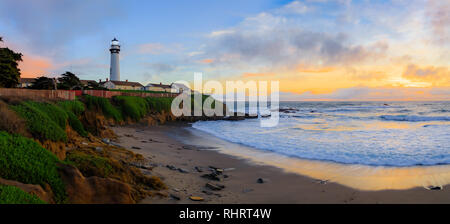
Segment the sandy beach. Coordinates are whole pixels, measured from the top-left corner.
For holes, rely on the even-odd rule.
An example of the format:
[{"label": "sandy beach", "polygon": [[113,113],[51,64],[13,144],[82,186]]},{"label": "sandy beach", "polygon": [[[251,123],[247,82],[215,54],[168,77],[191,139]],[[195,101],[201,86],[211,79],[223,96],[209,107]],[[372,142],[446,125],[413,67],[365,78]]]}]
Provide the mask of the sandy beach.
[{"label": "sandy beach", "polygon": [[[150,127],[137,124],[111,128],[119,136],[118,143],[123,147],[143,155],[149,159],[152,170],[143,169],[143,173],[159,176],[167,185],[169,189],[162,191],[167,197],[157,196],[144,199],[139,203],[245,203],[349,203],[450,203],[450,189],[444,186],[442,190],[428,190],[423,187],[417,187],[401,190],[361,190],[339,184],[332,180],[320,180],[309,177],[274,166],[256,162],[244,156],[236,156],[231,153],[223,153],[227,151],[240,150],[241,146],[223,141],[196,131],[194,135],[191,127],[187,124],[169,123],[169,124]],[[223,169],[220,181],[210,180],[200,176],[211,173],[211,167]],[[212,190],[204,185],[210,183],[214,186],[225,186],[220,190]],[[191,201],[190,196],[202,197],[204,201]]]}]

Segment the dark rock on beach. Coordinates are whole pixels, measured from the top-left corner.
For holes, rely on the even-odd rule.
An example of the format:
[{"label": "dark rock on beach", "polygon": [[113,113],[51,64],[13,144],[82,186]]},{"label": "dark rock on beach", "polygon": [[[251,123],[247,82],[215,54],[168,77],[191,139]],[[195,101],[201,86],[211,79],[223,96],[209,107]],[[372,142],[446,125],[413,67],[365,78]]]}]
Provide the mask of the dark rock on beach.
[{"label": "dark rock on beach", "polygon": [[266,183],[270,180],[263,178],[258,178],[257,181],[257,183],[264,184],[262,183]]},{"label": "dark rock on beach", "polygon": [[204,186],[210,189],[215,191],[219,191],[223,189],[224,188],[226,187],[223,185],[216,184],[210,183],[208,183]]},{"label": "dark rock on beach", "polygon": [[219,175],[215,173],[211,173],[209,174],[205,174],[200,177],[202,177],[207,179],[216,181],[220,181],[222,180],[219,176]]}]

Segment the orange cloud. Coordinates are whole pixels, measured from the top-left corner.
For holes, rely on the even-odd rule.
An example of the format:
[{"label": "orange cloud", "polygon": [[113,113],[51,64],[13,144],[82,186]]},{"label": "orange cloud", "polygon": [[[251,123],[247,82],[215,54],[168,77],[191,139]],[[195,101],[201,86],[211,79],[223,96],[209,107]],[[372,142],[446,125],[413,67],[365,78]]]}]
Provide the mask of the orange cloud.
[{"label": "orange cloud", "polygon": [[200,63],[207,64],[209,64],[214,62],[214,59],[204,59],[200,61]]},{"label": "orange cloud", "polygon": [[242,76],[242,78],[257,77],[262,77],[275,76],[275,74],[271,73],[244,73]]},{"label": "orange cloud", "polygon": [[299,65],[296,70],[297,72],[308,73],[327,73],[331,72],[335,70],[335,68],[331,67],[312,68],[302,65]]},{"label": "orange cloud", "polygon": [[143,44],[138,46],[138,52],[142,54],[162,54],[165,49],[163,45],[159,43],[146,43],[148,44]]},{"label": "orange cloud", "polygon": [[410,65],[408,66],[407,66],[403,74],[402,73],[402,77],[411,81],[422,82],[427,82],[434,86],[450,86],[450,70],[445,67],[436,67],[432,66],[426,67],[421,68],[416,65]]},{"label": "orange cloud", "polygon": [[19,62],[19,67],[21,71],[21,77],[27,78],[31,78],[38,77],[44,75],[46,75],[52,67],[52,64],[49,59],[41,58],[43,57],[25,55],[23,56],[23,60],[20,64]]}]

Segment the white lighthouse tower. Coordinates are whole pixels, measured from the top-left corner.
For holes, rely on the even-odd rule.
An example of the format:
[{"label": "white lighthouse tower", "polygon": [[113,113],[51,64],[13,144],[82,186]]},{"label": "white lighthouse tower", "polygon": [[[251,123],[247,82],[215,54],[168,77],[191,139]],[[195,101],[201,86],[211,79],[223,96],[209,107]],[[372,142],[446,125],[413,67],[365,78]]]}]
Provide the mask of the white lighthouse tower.
[{"label": "white lighthouse tower", "polygon": [[111,54],[110,76],[110,80],[113,81],[120,81],[120,72],[119,57],[120,47],[119,42],[115,37],[111,42],[111,46],[110,50]]}]

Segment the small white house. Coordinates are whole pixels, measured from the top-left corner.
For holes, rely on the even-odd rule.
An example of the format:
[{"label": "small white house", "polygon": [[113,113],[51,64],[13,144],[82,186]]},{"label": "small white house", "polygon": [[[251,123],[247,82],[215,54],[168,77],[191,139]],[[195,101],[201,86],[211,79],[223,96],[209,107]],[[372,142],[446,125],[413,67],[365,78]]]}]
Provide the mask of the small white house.
[{"label": "small white house", "polygon": [[149,91],[164,92],[172,92],[172,88],[171,85],[166,85],[161,83],[159,84],[150,83],[143,87],[143,90]]},{"label": "small white house", "polygon": [[114,81],[108,80],[105,82],[99,82],[101,83],[99,84],[108,89],[112,89],[127,90],[141,90],[143,87],[143,85],[137,82],[129,82],[128,80],[124,81]]},{"label": "small white house", "polygon": [[19,78],[19,81],[18,88],[26,88],[31,86],[36,79],[37,78]]},{"label": "small white house", "polygon": [[190,88],[189,88],[185,85],[181,83],[173,83],[171,84],[172,92],[175,93],[180,93],[188,91],[190,91]]}]

